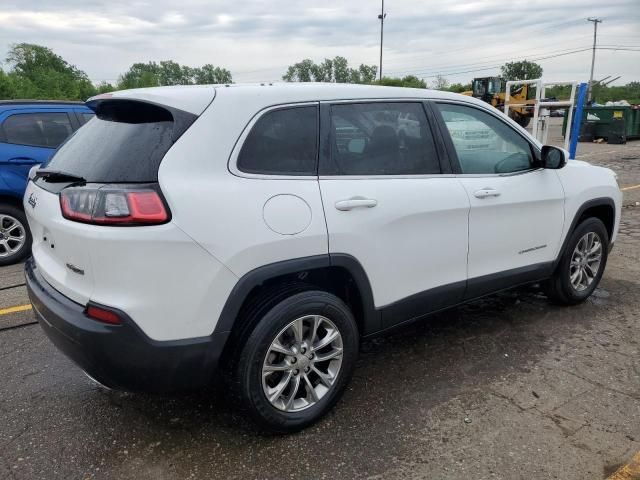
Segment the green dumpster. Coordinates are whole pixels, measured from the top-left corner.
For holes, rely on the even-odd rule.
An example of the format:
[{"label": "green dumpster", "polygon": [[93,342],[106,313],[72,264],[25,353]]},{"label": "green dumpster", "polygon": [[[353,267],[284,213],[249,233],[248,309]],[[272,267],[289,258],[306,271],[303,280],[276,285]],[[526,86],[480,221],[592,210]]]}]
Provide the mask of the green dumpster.
[{"label": "green dumpster", "polygon": [[[607,138],[609,134],[611,123],[614,118],[623,118],[625,122],[625,131],[627,139],[640,138],[640,108],[628,106],[600,106],[596,107],[584,107],[583,112],[582,123],[589,121],[594,124],[594,138]],[[567,119],[567,112],[565,112],[562,130],[563,136],[565,134]]]}]

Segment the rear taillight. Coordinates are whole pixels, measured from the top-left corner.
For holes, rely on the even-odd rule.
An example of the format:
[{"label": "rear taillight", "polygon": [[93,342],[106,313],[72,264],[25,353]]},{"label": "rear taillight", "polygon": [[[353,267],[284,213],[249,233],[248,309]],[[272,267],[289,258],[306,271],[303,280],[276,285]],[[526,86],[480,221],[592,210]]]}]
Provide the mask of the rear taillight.
[{"label": "rear taillight", "polygon": [[93,305],[89,304],[86,308],[86,315],[90,318],[107,324],[114,325],[120,325],[122,322],[119,316],[115,312]]},{"label": "rear taillight", "polygon": [[116,225],[125,226],[162,224],[169,220],[168,211],[159,193],[153,188],[131,186],[119,187],[105,186],[87,187],[70,187],[63,190],[60,194],[60,201],[62,213],[66,219],[74,221],[99,225]]}]

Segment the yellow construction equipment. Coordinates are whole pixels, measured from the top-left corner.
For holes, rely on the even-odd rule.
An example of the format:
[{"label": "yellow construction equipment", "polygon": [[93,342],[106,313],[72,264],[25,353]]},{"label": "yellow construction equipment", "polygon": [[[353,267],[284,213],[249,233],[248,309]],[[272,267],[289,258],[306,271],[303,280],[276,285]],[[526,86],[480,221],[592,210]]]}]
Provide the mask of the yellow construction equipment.
[{"label": "yellow construction equipment", "polygon": [[[462,92],[463,95],[472,96],[480,99],[494,106],[502,111],[504,109],[505,93],[505,82],[503,78],[499,77],[480,77],[474,79],[472,83],[472,90]],[[510,93],[510,104],[523,104],[523,106],[513,107],[509,109],[509,116],[523,127],[527,127],[533,115],[535,100],[535,92],[531,92],[530,86],[525,84],[518,87]]]}]

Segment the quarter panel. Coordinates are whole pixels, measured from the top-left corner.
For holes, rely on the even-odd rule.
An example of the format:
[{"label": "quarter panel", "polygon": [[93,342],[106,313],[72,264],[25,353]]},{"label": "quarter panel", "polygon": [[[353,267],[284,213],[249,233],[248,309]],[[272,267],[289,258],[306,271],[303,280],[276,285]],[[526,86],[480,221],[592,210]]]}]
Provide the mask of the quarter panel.
[{"label": "quarter panel", "polygon": [[[239,277],[260,266],[284,260],[328,253],[327,232],[317,178],[311,177],[293,179],[287,176],[257,177],[250,178],[232,174],[228,168],[229,159],[238,152],[241,146],[238,140],[246,127],[262,106],[260,97],[235,98],[231,96],[217,95],[211,105],[168,152],[160,166],[159,183],[172,211],[173,221],[207,251]],[[267,225],[264,218],[264,208],[269,200],[280,195],[297,197],[307,204],[310,214],[305,213],[304,229],[289,229],[279,233]],[[286,212],[278,210],[277,217],[286,216]],[[297,208],[293,208],[291,214],[296,215]]]},{"label": "quarter panel", "polygon": [[[620,222],[623,196],[615,180],[614,172],[606,168],[594,166],[580,160],[570,160],[564,168],[557,170],[557,174],[563,186],[566,195],[565,206],[565,214],[566,220],[562,234],[563,241],[567,236],[573,221],[583,205],[591,200],[601,198],[610,198],[615,206],[615,219],[613,233],[610,243],[616,240]],[[559,248],[557,253],[561,254]]]}]

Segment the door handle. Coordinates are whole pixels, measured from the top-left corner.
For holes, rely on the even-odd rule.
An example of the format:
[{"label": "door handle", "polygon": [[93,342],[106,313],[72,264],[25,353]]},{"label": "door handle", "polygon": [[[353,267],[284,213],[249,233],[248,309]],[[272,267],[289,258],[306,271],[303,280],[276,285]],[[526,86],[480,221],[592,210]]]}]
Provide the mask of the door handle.
[{"label": "door handle", "polygon": [[347,211],[351,210],[355,208],[374,208],[377,204],[377,200],[358,196],[345,200],[338,201],[334,204],[336,209],[342,211]]},{"label": "door handle", "polygon": [[499,191],[492,188],[486,187],[484,188],[479,190],[473,193],[476,198],[478,198],[497,197],[501,195]]}]

